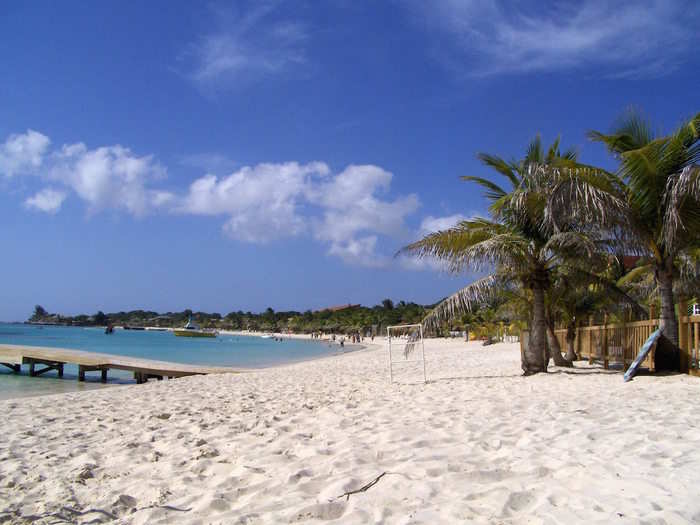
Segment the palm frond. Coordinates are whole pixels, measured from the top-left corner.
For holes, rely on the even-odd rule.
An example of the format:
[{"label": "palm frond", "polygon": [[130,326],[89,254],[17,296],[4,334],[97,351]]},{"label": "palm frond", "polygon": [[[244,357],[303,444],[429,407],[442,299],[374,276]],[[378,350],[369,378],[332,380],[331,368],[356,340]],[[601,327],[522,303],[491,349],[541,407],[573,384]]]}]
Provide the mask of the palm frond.
[{"label": "palm frond", "polygon": [[541,136],[538,133],[535,138],[531,141],[526,150],[526,155],[524,161],[526,165],[533,163],[542,163],[545,161],[542,144]]},{"label": "palm frond", "polygon": [[453,273],[458,273],[469,267],[479,271],[495,264],[499,264],[509,267],[513,273],[519,274],[527,270],[528,265],[531,261],[529,251],[530,245],[528,241],[521,236],[511,233],[504,233],[480,241],[455,252],[447,259],[449,270]]},{"label": "palm frond", "polygon": [[523,240],[518,238],[507,226],[484,218],[475,218],[461,222],[449,229],[433,233],[401,249],[396,255],[409,254],[421,258],[430,257],[445,261],[452,272],[456,273],[462,270],[466,265],[470,265],[477,269],[492,264],[506,261],[510,262],[517,250],[522,248]]},{"label": "palm frond", "polygon": [[629,187],[628,196],[631,205],[649,222],[657,222],[656,217],[660,208],[659,204],[662,199],[669,173],[661,168],[661,162],[666,144],[665,138],[652,142],[641,148],[623,153],[620,169],[620,174],[626,181]]},{"label": "palm frond", "polygon": [[637,315],[645,315],[646,311],[635,298],[630,295],[615,282],[611,280],[604,275],[592,272],[580,266],[573,266],[568,269],[568,274],[572,280],[588,282],[600,288],[601,291],[609,296],[609,298],[623,303],[637,313]]},{"label": "palm frond", "polygon": [[663,223],[663,238],[670,248],[679,245],[680,236],[684,241],[691,241],[700,234],[700,230],[697,229],[700,224],[700,166],[688,166],[679,175],[669,178],[665,195],[665,215]]},{"label": "palm frond", "polygon": [[634,268],[628,272],[616,281],[618,286],[622,287],[627,285],[642,278],[651,274],[653,275],[653,264],[644,264]]},{"label": "palm frond", "polygon": [[545,208],[544,219],[545,223],[550,224],[556,229],[562,229],[562,225],[573,222],[595,224],[603,228],[612,228],[623,223],[626,216],[627,207],[626,196],[619,189],[623,185],[616,175],[584,165],[562,168],[541,165],[533,168],[550,174],[552,187],[548,193],[548,201]]},{"label": "palm frond", "polygon": [[500,157],[484,153],[478,153],[477,158],[485,165],[495,170],[505,176],[509,179],[513,187],[517,187],[521,182],[521,178],[518,173],[518,167],[512,162],[508,162]]},{"label": "palm frond", "polygon": [[600,142],[604,144],[610,152],[618,155],[631,150],[635,150],[645,146],[654,139],[650,123],[637,111],[632,109],[624,113],[617,121],[614,125],[611,133],[607,135],[596,131],[591,131],[587,134],[589,139],[595,142]]},{"label": "palm frond", "polygon": [[436,327],[442,322],[453,318],[460,313],[471,311],[494,301],[498,295],[507,290],[510,285],[510,280],[507,275],[498,272],[477,280],[448,297],[433,308],[423,320],[424,327]]},{"label": "palm frond", "polygon": [[555,140],[550,146],[546,156],[543,160],[547,163],[553,162],[556,158],[560,156],[559,149],[561,138],[559,135]]},{"label": "palm frond", "polygon": [[487,179],[481,177],[471,176],[462,176],[461,180],[475,182],[485,188],[486,188],[485,196],[490,200],[495,201],[507,194],[505,193],[507,192],[495,183]]},{"label": "palm frond", "polygon": [[553,252],[568,259],[571,258],[579,258],[592,259],[598,250],[598,245],[591,237],[581,232],[573,231],[566,231],[553,234],[542,248],[540,257],[543,259],[547,258]]},{"label": "palm frond", "polygon": [[679,245],[679,240],[692,241],[692,237],[698,235],[698,227],[700,223],[700,152],[700,113],[680,127],[667,143],[659,163],[662,169],[669,171],[664,190],[664,209],[662,240],[671,247]]},{"label": "palm frond", "polygon": [[678,291],[687,297],[690,296],[700,296],[700,248],[698,247],[680,254],[676,261],[676,265],[678,269],[678,276],[677,283]]},{"label": "palm frond", "polygon": [[560,154],[560,157],[567,160],[572,161],[576,161],[578,158],[578,151],[575,147],[571,147]]}]

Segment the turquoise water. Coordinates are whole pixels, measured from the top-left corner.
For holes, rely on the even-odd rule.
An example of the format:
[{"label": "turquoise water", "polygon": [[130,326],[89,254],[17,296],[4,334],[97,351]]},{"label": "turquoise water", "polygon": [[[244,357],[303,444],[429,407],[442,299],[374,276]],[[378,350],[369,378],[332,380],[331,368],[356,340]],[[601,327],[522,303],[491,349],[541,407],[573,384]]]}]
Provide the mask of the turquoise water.
[{"label": "turquoise water", "polygon": [[[0,343],[65,348],[192,364],[244,367],[263,367],[303,360],[334,354],[339,348],[318,341],[287,339],[280,341],[251,336],[220,335],[216,338],[188,338],[176,337],[171,332],[115,330],[111,335],[104,334],[104,329],[93,328],[40,326],[17,324],[0,324]],[[26,364],[21,375],[15,375],[7,368],[0,366],[0,399],[87,389],[101,387],[98,373],[87,374],[85,384],[77,381],[77,367],[66,365],[63,379],[58,379],[54,370],[39,377],[28,378]],[[109,384],[133,382],[132,374],[123,371],[109,370]]]}]

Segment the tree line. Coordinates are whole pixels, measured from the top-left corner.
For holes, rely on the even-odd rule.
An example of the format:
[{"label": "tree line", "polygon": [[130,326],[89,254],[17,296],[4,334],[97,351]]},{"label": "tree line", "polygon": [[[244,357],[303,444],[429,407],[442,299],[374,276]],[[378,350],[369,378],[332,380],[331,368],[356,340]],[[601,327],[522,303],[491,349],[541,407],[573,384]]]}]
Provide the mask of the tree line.
[{"label": "tree line", "polygon": [[[50,313],[38,304],[28,322],[80,326],[105,326],[109,324],[120,326],[139,327],[151,326],[160,327],[182,327],[190,317],[198,324],[206,328],[276,332],[310,333],[314,332],[341,333],[383,334],[389,325],[420,323],[435,305],[421,305],[411,302],[399,301],[395,303],[390,299],[385,299],[380,304],[370,307],[358,305],[315,311],[276,311],[271,308],[259,313],[236,311],[223,315],[219,313],[195,312],[189,310],[161,313],[146,310],[106,313],[100,311],[92,315],[67,316]],[[451,331],[487,326],[495,333],[498,323],[509,325],[511,320],[486,307],[459,318],[447,321],[431,331],[435,334],[445,334]]]}]

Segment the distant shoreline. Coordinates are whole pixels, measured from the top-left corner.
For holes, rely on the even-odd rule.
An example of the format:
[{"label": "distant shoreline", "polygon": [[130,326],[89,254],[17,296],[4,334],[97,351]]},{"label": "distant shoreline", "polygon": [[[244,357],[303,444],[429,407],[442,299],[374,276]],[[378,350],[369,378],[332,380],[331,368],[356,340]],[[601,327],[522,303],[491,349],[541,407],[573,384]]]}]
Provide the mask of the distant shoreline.
[{"label": "distant shoreline", "polygon": [[[250,337],[261,338],[268,334],[280,340],[277,344],[270,337],[270,344],[278,348],[275,353],[285,354],[278,362],[262,363],[255,366],[243,364],[235,367],[238,371],[252,372],[258,370],[269,370],[274,368],[330,358],[336,358],[340,356],[368,349],[366,344],[346,344],[341,348],[338,337],[334,342],[329,336],[319,339],[311,338],[310,334],[288,334],[257,331],[222,330],[218,333],[223,340],[232,337]],[[29,381],[24,370],[21,376],[3,373],[3,390],[14,381],[22,379],[22,388],[10,386],[14,392],[0,392],[0,399],[10,399],[52,395],[95,388],[132,385],[133,381],[118,372],[112,374],[107,384],[97,384],[90,380],[84,383],[78,383],[75,371],[71,367],[62,380],[50,375],[38,381]],[[46,330],[62,328],[72,328],[77,331],[102,332],[103,326],[69,326],[52,324],[42,325],[38,323],[23,323],[1,323],[7,325],[13,325],[18,332],[37,331],[37,335],[42,333],[41,327],[46,325]],[[288,352],[284,350],[284,341],[289,339],[318,344],[319,355],[296,356],[294,351]],[[172,329],[160,327],[143,327],[145,332],[155,331],[162,332],[169,332],[172,338]],[[32,343],[28,341],[20,344],[42,346],[42,341],[38,340]],[[168,362],[189,364],[184,361],[164,358]],[[118,351],[102,350],[102,352],[123,355]],[[216,361],[214,365],[228,366],[232,365],[221,365],[222,361]],[[66,344],[66,348],[83,348]],[[202,366],[211,366],[213,363],[202,363]],[[163,357],[154,357],[150,359],[164,360]],[[31,382],[36,388],[28,388]],[[21,326],[28,326],[23,330]],[[122,327],[114,327],[121,330]]]}]

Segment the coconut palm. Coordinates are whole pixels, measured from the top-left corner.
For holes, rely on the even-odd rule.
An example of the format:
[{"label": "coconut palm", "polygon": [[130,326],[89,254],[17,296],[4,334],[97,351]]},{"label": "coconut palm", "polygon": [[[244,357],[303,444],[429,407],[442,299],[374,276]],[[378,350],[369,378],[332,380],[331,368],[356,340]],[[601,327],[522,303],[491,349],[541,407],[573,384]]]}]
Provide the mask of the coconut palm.
[{"label": "coconut palm", "polygon": [[494,169],[507,178],[511,185],[509,192],[487,178],[464,176],[463,180],[476,182],[486,189],[485,195],[491,201],[490,218],[475,218],[461,222],[452,228],[431,234],[400,251],[420,257],[433,257],[445,261],[451,272],[458,273],[469,267],[477,271],[495,268],[493,272],[460,290],[437,305],[425,319],[425,323],[435,323],[489,301],[505,290],[512,292],[518,288],[529,290],[532,298],[532,311],[530,340],[522,356],[522,370],[527,375],[546,371],[549,359],[546,348],[545,295],[550,286],[552,272],[569,256],[591,256],[596,247],[570,223],[570,227],[554,229],[551,221],[546,221],[546,209],[549,193],[554,185],[549,170],[531,170],[532,166],[550,166],[574,162],[577,154],[573,151],[559,152],[559,139],[545,152],[538,136],[528,147],[525,158],[521,162],[509,161],[491,155],[479,154],[478,158],[486,165]]},{"label": "coconut palm", "polygon": [[635,111],[630,111],[620,119],[609,135],[594,131],[589,133],[590,139],[603,143],[620,164],[616,174],[599,170],[593,175],[587,170],[571,170],[571,181],[565,181],[554,193],[556,197],[551,202],[551,217],[596,217],[596,227],[603,227],[619,247],[645,257],[648,263],[635,269],[635,275],[652,271],[661,304],[660,324],[665,334],[674,344],[678,344],[677,323],[674,306],[674,283],[682,277],[683,257],[700,246],[700,113],[683,124],[672,135],[655,137],[648,122]]}]

